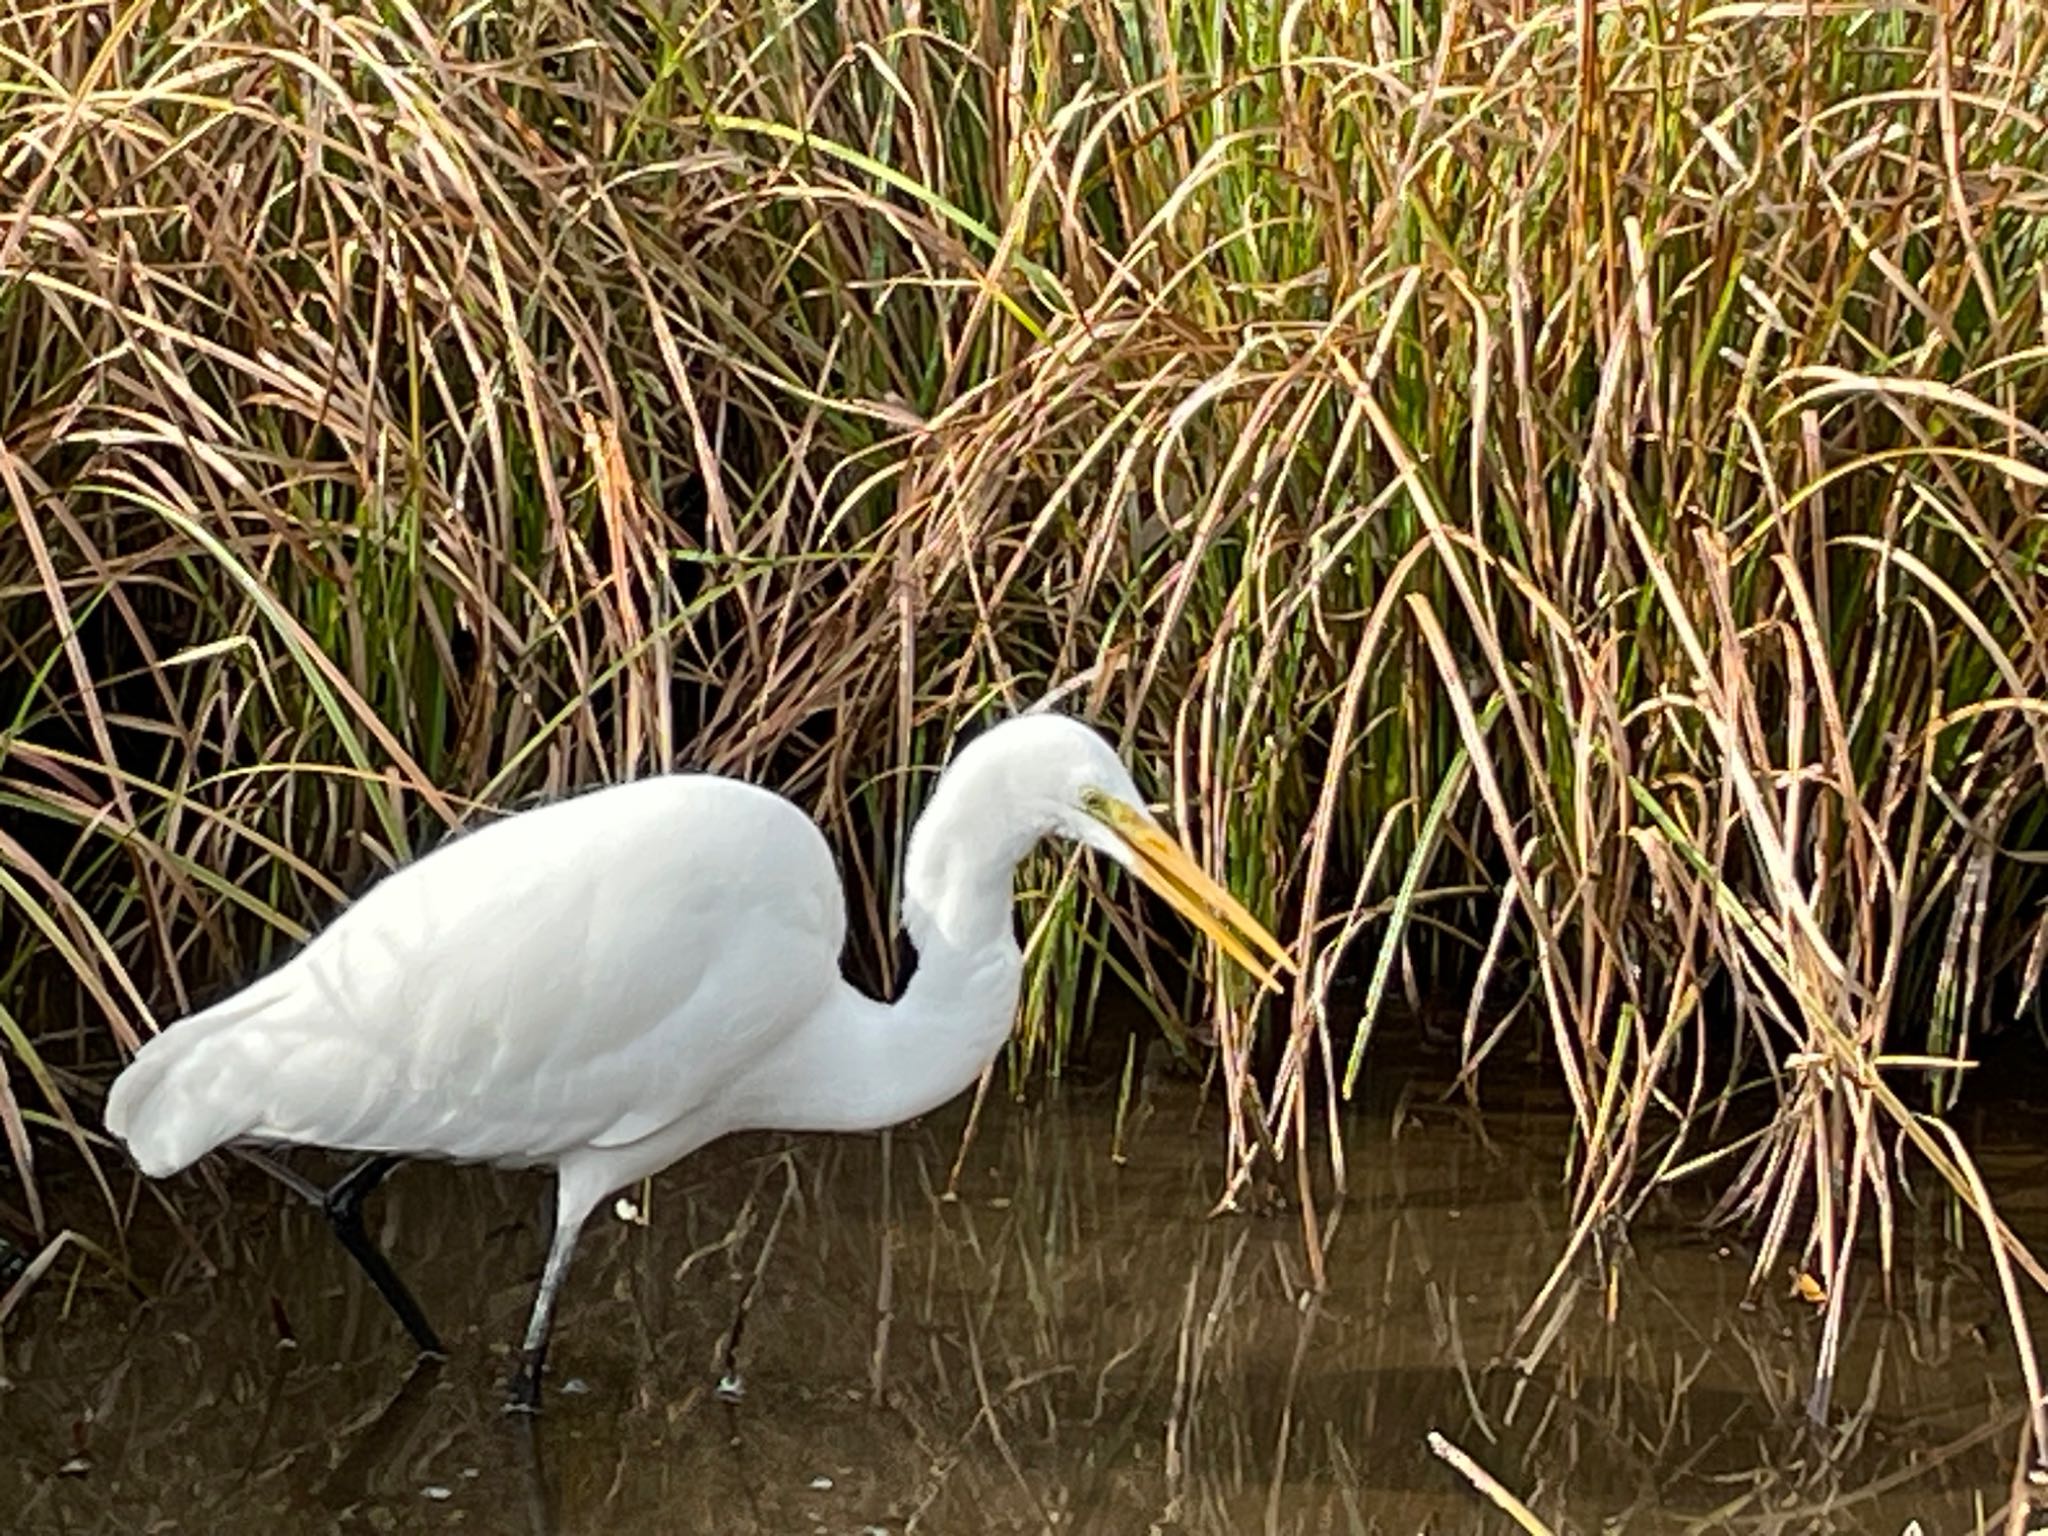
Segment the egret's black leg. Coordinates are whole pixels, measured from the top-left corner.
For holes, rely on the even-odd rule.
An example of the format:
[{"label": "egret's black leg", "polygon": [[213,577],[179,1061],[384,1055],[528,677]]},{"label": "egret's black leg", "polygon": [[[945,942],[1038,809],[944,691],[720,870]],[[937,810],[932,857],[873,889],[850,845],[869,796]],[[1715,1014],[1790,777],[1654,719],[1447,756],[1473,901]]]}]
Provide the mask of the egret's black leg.
[{"label": "egret's black leg", "polygon": [[516,1443],[526,1494],[529,1530],[533,1536],[557,1536],[561,1528],[555,1505],[554,1492],[547,1473],[533,1414],[522,1413],[514,1416]]},{"label": "egret's black leg", "polygon": [[446,1352],[419,1305],[367,1234],[362,1217],[362,1202],[401,1160],[393,1156],[382,1155],[369,1158],[338,1181],[325,1195],[323,1205],[337,1238],[353,1257],[425,1355],[443,1358]]},{"label": "egret's black leg", "polygon": [[508,1409],[520,1412],[535,1412],[539,1409],[541,1384],[557,1295],[567,1272],[588,1206],[581,1210],[568,1209],[559,1198],[555,1229],[520,1355],[520,1362],[511,1382]]}]

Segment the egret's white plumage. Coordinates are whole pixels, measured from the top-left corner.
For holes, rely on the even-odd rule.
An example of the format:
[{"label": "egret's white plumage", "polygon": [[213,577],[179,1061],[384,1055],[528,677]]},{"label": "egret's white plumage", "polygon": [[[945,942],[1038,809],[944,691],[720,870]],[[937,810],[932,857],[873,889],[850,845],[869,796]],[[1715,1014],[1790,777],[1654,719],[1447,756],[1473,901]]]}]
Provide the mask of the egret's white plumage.
[{"label": "egret's white plumage", "polygon": [[622,1149],[683,1119],[831,997],[845,922],[831,855],[816,827],[787,801],[742,783],[704,775],[648,779],[553,804],[476,830],[377,884],[279,971],[151,1040],[111,1091],[106,1120],[148,1175],[163,1177],[235,1137],[528,1165],[586,1149]]},{"label": "egret's white plumage", "polygon": [[973,1083],[1008,1037],[1022,970],[1011,914],[1014,866],[1047,834],[1076,838],[1127,864],[1247,964],[1246,940],[1285,963],[1275,943],[1150,822],[1125,768],[1097,733],[1061,716],[1014,719],[978,737],[945,772],[914,832],[905,870],[904,920],[919,962],[904,996],[891,1006],[864,997],[838,973],[847,917],[833,858],[817,827],[786,799],[726,777],[674,774],[593,792],[482,827],[382,880],[276,972],[150,1040],[110,1090],[105,1121],[150,1176],[167,1176],[228,1142],[303,1143],[344,1150],[557,1168],[557,1232],[528,1340],[528,1394],[536,1381],[553,1296],[582,1222],[600,1200],[726,1133],[745,1129],[858,1130],[889,1126],[938,1106]]}]

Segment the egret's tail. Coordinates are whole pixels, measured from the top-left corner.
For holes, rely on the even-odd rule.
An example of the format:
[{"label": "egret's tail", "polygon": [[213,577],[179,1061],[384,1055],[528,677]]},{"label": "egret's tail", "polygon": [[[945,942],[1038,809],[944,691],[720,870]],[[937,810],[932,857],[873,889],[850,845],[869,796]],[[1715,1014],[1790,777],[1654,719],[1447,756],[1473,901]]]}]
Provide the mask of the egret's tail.
[{"label": "egret's tail", "polygon": [[252,1060],[247,1027],[277,1000],[264,981],[174,1025],[146,1043],[112,1085],[106,1101],[105,1122],[109,1131],[124,1142],[145,1175],[163,1177],[185,1168],[210,1151],[250,1131],[262,1119],[261,1098],[265,1076],[260,1062]]}]

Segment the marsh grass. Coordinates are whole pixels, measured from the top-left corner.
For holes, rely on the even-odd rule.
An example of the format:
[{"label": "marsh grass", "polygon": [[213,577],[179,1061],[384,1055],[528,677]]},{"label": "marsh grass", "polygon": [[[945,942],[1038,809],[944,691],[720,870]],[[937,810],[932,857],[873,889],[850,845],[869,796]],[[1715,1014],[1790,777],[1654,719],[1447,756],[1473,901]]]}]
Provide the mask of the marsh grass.
[{"label": "marsh grass", "polygon": [[[1084,866],[1042,861],[1027,911],[1034,964],[1015,1068],[1059,1070],[1105,987],[1135,982],[1235,1105],[1229,1198],[1282,1157],[1321,1256],[1313,1165],[1345,1178],[1335,1116],[1392,998],[1457,998],[1473,1084],[1503,1038],[1540,1044],[1578,1123],[1569,1250],[1524,1325],[1539,1330],[1573,1266],[1660,1181],[1708,1176],[1761,1237],[1753,1285],[1800,1266],[1831,1298],[1812,1404],[1825,1409],[1848,1295],[1889,1262],[1898,1192],[1933,1176],[1989,1241],[2015,1313],[2048,1276],[2002,1226],[1945,1122],[1984,1033],[2033,1007],[2046,952],[2048,476],[2048,23],[2033,5],[1224,4],[659,2],[638,8],[55,4],[0,20],[0,679],[0,1114],[33,1233],[95,1218],[42,1206],[36,1164],[71,1149],[118,1213],[129,1198],[96,1132],[95,1083],[154,1023],[275,958],[371,877],[471,820],[583,784],[684,765],[750,773],[812,805],[838,841],[856,897],[855,966],[886,985],[901,834],[954,738],[1051,693],[1119,728],[1182,832],[1253,908],[1280,916],[1303,963],[1291,997],[1263,1004]],[[1357,1016],[1332,1015],[1332,983],[1358,980]]]}]

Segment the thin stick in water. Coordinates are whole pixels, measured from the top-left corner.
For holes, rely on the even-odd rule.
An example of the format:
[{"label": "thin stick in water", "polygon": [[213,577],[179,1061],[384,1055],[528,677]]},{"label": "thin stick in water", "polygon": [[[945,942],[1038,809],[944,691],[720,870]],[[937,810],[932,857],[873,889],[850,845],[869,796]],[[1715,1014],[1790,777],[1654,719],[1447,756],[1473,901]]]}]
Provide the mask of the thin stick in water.
[{"label": "thin stick in water", "polygon": [[1555,1536],[1521,1501],[1461,1450],[1433,1429],[1426,1438],[1431,1451],[1467,1479],[1475,1488],[1518,1524],[1530,1536]]}]

